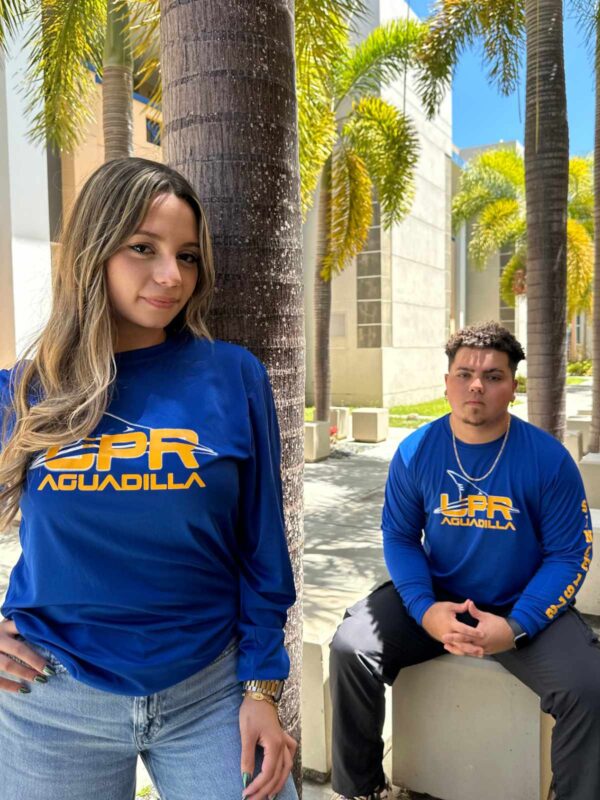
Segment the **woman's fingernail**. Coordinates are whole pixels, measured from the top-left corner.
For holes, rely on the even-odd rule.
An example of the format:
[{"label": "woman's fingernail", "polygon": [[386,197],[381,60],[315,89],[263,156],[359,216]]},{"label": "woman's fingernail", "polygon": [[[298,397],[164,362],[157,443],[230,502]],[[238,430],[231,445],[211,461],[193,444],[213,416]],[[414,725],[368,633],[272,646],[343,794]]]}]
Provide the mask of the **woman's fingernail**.
[{"label": "woman's fingernail", "polygon": [[42,671],[45,675],[50,676],[55,676],[56,672],[53,667],[52,667],[48,664],[47,664],[43,667]]},{"label": "woman's fingernail", "polygon": [[242,777],[243,789],[247,788],[251,778],[251,774],[248,772],[244,772],[242,773]]},{"label": "woman's fingernail", "polygon": [[24,685],[21,685],[19,688],[18,692],[22,694],[28,694],[31,692],[30,688]]},{"label": "woman's fingernail", "polygon": [[46,684],[48,681],[47,677],[43,675],[36,675],[33,680],[38,683],[42,684]]}]

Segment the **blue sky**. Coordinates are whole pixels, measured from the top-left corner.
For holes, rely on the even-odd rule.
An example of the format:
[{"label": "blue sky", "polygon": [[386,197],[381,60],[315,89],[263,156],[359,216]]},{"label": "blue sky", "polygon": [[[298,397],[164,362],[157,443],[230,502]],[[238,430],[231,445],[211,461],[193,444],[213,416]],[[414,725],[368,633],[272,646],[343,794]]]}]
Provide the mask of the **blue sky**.
[{"label": "blue sky", "polygon": [[[524,91],[522,85],[519,93],[507,98],[499,95],[495,88],[488,86],[479,51],[476,47],[463,55],[455,75],[453,87],[453,132],[454,142],[459,148],[492,143],[501,139],[506,140],[518,139],[524,142]],[[592,62],[575,20],[567,18],[565,22],[565,57],[570,144],[571,153],[578,155],[591,152],[593,148],[594,101]],[[431,3],[427,0],[409,0],[411,8],[419,15],[425,16]]]}]

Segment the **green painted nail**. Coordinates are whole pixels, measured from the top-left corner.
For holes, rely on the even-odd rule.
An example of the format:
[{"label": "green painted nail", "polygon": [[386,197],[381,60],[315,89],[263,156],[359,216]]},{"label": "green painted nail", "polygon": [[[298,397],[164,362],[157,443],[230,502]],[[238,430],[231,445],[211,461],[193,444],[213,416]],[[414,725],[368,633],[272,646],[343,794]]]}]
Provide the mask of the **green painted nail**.
[{"label": "green painted nail", "polygon": [[31,690],[27,686],[23,685],[22,684],[19,688],[19,693],[24,694],[29,694]]},{"label": "green painted nail", "polygon": [[247,787],[250,782],[251,778],[251,774],[247,772],[243,772],[242,774],[242,778],[243,788],[247,788]]},{"label": "green painted nail", "polygon": [[47,677],[43,675],[36,675],[33,680],[38,683],[42,684],[46,684],[48,681]]},{"label": "green painted nail", "polygon": [[43,667],[42,671],[45,675],[50,676],[54,676],[56,675],[56,671],[48,664],[47,664]]}]

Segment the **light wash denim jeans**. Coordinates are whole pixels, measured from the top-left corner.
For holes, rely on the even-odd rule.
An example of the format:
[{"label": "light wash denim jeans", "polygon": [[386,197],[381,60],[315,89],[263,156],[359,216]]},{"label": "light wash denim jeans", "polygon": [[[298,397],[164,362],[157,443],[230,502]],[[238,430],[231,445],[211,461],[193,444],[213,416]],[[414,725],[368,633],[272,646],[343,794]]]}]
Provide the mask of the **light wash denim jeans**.
[{"label": "light wash denim jeans", "polygon": [[[236,678],[237,646],[231,643],[215,661],[193,676],[165,690],[146,697],[123,696],[94,689],[72,678],[61,664],[46,650],[35,646],[57,673],[44,685],[30,682],[31,694],[0,692],[0,797],[10,800],[132,800],[135,796],[135,772],[137,756],[141,756],[162,800],[241,800],[239,711],[242,684]],[[277,800],[298,800],[290,775]],[[255,773],[260,770],[260,748]]]}]

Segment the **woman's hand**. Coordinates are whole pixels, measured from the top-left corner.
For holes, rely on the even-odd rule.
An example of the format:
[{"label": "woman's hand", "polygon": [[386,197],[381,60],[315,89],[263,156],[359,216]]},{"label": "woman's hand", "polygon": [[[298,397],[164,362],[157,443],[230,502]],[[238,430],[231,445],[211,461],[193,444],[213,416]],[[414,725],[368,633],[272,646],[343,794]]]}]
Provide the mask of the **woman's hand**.
[{"label": "woman's hand", "polygon": [[[44,658],[30,648],[21,641],[15,638],[19,633],[13,620],[3,620],[0,624],[0,670],[27,681],[47,682],[44,672],[45,669],[47,674],[53,674],[52,668],[47,666]],[[26,684],[0,676],[0,690],[25,693],[30,691]],[[25,663],[20,663],[14,660],[11,656],[16,658]]]},{"label": "woman's hand", "polygon": [[266,701],[255,700],[250,697],[245,697],[240,709],[241,757],[241,772],[250,776],[254,773],[256,745],[261,745],[264,754],[261,771],[256,777],[243,791],[243,797],[252,800],[264,800],[274,797],[282,789],[291,770],[297,746],[296,741],[282,730],[275,707]]}]

